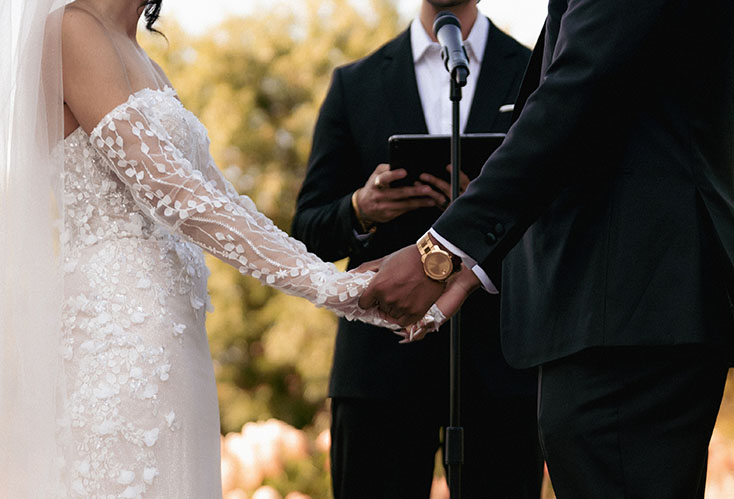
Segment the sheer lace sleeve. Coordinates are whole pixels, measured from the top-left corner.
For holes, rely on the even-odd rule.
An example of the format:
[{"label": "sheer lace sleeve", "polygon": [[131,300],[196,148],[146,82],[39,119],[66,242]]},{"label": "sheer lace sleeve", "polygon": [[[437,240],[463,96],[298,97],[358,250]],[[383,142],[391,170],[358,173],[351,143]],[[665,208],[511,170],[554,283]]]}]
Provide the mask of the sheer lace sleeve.
[{"label": "sheer lace sleeve", "polygon": [[[384,327],[390,327],[374,310],[363,310],[357,305],[358,298],[369,283],[373,273],[339,272],[333,264],[324,262],[306,250],[302,243],[290,237],[257,210],[249,198],[238,195],[218,171],[208,171],[206,176],[192,165],[173,144],[165,128],[146,107],[143,101],[132,96],[127,102],[117,107],[104,118],[91,133],[92,144],[108,159],[109,166],[130,190],[137,204],[158,223],[179,234],[242,272],[289,294],[299,296],[349,319],[357,319]],[[208,162],[207,171],[214,167]]]}]

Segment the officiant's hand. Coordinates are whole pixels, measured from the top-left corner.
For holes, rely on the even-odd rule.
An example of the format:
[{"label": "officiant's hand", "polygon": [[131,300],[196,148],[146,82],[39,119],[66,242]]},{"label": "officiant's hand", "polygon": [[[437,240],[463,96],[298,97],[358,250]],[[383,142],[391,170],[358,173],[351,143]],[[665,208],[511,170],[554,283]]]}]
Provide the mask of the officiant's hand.
[{"label": "officiant's hand", "polygon": [[385,223],[390,221],[403,214],[419,208],[441,206],[445,203],[445,197],[428,185],[423,184],[400,187],[391,187],[390,183],[403,178],[408,174],[405,169],[391,170],[389,164],[379,164],[362,188],[356,190],[356,201],[359,211],[357,215],[364,224]]},{"label": "officiant's hand", "polygon": [[[422,173],[419,177],[419,179],[422,183],[431,185],[436,190],[444,194],[443,204],[439,206],[443,211],[448,207],[451,196],[451,184],[433,175],[426,173]],[[462,194],[467,188],[470,182],[469,177],[462,171],[460,171],[459,180],[459,194]],[[450,164],[446,166],[446,170],[451,174],[452,165]]]},{"label": "officiant's hand", "polygon": [[402,326],[408,326],[419,321],[430,307],[441,295],[446,287],[446,283],[433,280],[427,277],[423,269],[419,251],[415,245],[410,245],[386,257],[381,266],[378,273],[373,279],[359,300],[359,306],[366,309],[377,307],[391,320]]}]

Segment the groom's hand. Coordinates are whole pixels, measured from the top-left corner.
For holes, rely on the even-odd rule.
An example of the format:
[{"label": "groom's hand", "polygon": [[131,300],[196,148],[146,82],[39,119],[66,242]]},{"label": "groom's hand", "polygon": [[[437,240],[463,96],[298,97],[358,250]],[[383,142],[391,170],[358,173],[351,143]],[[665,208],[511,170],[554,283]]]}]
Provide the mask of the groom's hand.
[{"label": "groom's hand", "polygon": [[382,264],[386,257],[381,258],[377,259],[366,262],[363,263],[351,271],[361,273],[370,271],[377,272]]},{"label": "groom's hand", "polygon": [[404,327],[412,324],[423,318],[426,312],[444,291],[445,283],[434,281],[425,275],[419,252],[415,245],[411,245],[400,250],[385,258],[377,274],[359,300],[359,304],[363,309],[377,307],[393,321]]},{"label": "groom's hand", "polygon": [[[435,303],[438,308],[448,321],[460,308],[469,295],[479,288],[481,284],[479,280],[473,272],[462,265],[462,270],[448,280],[448,284],[444,292]],[[422,320],[407,329],[407,335],[402,335],[405,339],[400,343],[407,343],[423,339],[428,332],[435,330],[443,324],[443,321],[437,325],[432,323],[424,324]]]}]

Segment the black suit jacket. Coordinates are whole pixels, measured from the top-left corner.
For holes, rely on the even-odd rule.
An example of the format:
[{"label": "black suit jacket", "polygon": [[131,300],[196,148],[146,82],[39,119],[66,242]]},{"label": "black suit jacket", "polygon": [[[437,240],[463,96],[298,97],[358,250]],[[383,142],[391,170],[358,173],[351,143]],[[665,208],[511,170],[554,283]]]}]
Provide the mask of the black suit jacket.
[{"label": "black suit jacket", "polygon": [[[363,185],[378,164],[388,162],[388,138],[395,133],[427,133],[414,71],[409,31],[405,32],[365,58],[336,70],[316,125],[308,171],[300,193],[292,233],[323,259],[334,260],[349,257],[350,268],[388,254],[417,240],[428,228],[439,212],[415,211],[380,226],[366,247],[353,236],[354,221],[350,202],[352,193]],[[432,334],[424,341],[411,345],[399,345],[394,334],[362,323],[340,320],[330,386],[330,396],[368,397],[431,396],[447,388],[448,372],[448,333]],[[491,24],[479,78],[466,128],[466,132],[506,132],[511,120],[511,112],[499,113],[501,105],[514,102],[530,52]],[[501,355],[498,321],[499,298],[486,295],[475,297],[465,305],[464,326],[465,364],[472,374],[484,377],[489,385],[499,393],[528,395],[535,388],[530,374],[520,375],[508,368]]]},{"label": "black suit jacket", "polygon": [[730,0],[614,0],[550,0],[543,50],[537,79],[523,83],[535,88],[504,142],[483,167],[482,174],[434,226],[437,231],[476,259],[495,280],[502,281],[502,335],[505,354],[514,366],[538,365],[593,346],[705,343],[727,345],[732,343],[731,277],[734,266],[734,3]]}]

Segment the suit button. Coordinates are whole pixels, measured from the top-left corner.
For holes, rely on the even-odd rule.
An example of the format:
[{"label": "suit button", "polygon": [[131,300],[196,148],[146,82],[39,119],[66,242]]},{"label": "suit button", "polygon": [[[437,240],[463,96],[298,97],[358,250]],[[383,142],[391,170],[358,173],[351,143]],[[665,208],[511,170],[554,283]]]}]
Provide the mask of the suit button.
[{"label": "suit button", "polygon": [[501,236],[505,233],[505,229],[502,223],[497,223],[494,228],[494,233],[500,236]]},{"label": "suit button", "polygon": [[498,239],[496,235],[492,232],[488,232],[485,236],[486,241],[490,244],[492,244],[496,243]]}]

